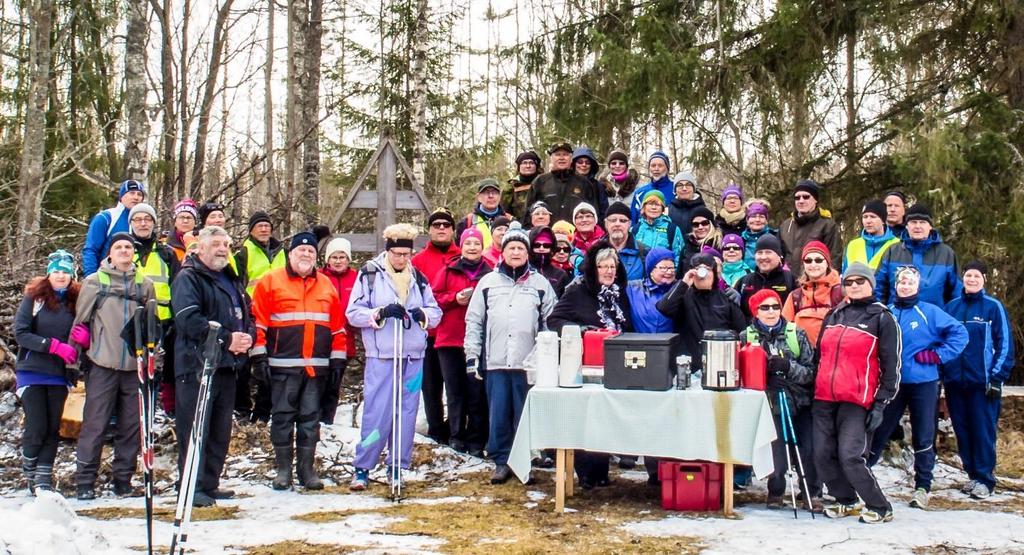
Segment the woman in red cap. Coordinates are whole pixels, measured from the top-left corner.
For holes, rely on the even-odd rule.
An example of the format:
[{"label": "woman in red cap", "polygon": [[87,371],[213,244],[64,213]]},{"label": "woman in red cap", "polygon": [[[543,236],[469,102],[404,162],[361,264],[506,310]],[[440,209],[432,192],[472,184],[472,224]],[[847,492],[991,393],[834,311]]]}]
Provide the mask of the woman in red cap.
[{"label": "woman in red cap", "polygon": [[806,333],[812,345],[817,344],[823,320],[828,312],[842,301],[843,297],[840,275],[831,265],[831,253],[827,246],[819,241],[811,241],[803,248],[801,256],[803,272],[799,279],[799,288],[795,289],[787,298],[781,315],[789,322],[793,322]]}]

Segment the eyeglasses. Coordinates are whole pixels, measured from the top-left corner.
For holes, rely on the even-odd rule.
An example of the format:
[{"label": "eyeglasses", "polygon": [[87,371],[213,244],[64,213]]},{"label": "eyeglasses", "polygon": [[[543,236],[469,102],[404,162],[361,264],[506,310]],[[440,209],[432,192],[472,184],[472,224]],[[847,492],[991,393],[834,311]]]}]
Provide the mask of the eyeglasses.
[{"label": "eyeglasses", "polygon": [[133,223],[147,223],[145,222],[153,223],[153,219],[151,217],[147,216],[139,216],[131,218],[130,222]]},{"label": "eyeglasses", "polygon": [[728,246],[722,248],[723,252],[736,251],[742,251],[741,247],[733,245]]},{"label": "eyeglasses", "polygon": [[765,304],[763,305],[759,305],[758,308],[759,311],[781,311],[781,304]]},{"label": "eyeglasses", "polygon": [[594,219],[597,217],[593,214],[588,212],[580,212],[573,218],[577,220],[582,219]]},{"label": "eyeglasses", "polygon": [[572,251],[572,247],[568,246],[560,246],[556,248],[556,252],[561,253],[571,253]]},{"label": "eyeglasses", "polygon": [[671,273],[675,272],[676,270],[675,266],[671,266],[655,266],[654,269],[662,272]]},{"label": "eyeglasses", "polygon": [[411,251],[407,252],[398,252],[390,249],[389,253],[393,256],[400,258],[408,258],[412,256],[413,254]]},{"label": "eyeglasses", "polygon": [[618,160],[614,160],[609,162],[608,163],[609,166],[625,166],[626,164],[625,162]]},{"label": "eyeglasses", "polygon": [[825,258],[821,257],[808,257],[803,259],[804,264],[820,264],[826,262]]},{"label": "eyeglasses", "polygon": [[431,224],[431,228],[440,229],[444,229],[451,228],[452,224],[448,222],[444,221],[438,221]]},{"label": "eyeglasses", "polygon": [[851,286],[858,285],[856,286],[864,285],[868,280],[863,277],[852,277],[843,281],[844,286]]},{"label": "eyeglasses", "polygon": [[795,200],[808,200],[814,197],[811,196],[813,195],[808,194],[798,194],[794,195]]},{"label": "eyeglasses", "polygon": [[548,250],[552,249],[553,245],[549,243],[534,243],[534,249],[543,249]]},{"label": "eyeglasses", "polygon": [[711,223],[710,221],[705,219],[706,220],[695,220],[691,223],[692,227],[708,227],[712,224]]}]

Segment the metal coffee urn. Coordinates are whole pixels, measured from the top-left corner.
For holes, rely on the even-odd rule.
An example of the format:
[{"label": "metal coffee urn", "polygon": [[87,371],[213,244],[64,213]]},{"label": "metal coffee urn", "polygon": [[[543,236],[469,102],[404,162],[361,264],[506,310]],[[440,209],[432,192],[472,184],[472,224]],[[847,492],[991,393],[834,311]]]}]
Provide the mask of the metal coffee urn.
[{"label": "metal coffee urn", "polygon": [[736,333],[729,330],[711,330],[704,333],[702,344],[703,354],[703,368],[702,385],[704,389],[722,391],[740,389],[740,376],[738,368],[739,341]]}]

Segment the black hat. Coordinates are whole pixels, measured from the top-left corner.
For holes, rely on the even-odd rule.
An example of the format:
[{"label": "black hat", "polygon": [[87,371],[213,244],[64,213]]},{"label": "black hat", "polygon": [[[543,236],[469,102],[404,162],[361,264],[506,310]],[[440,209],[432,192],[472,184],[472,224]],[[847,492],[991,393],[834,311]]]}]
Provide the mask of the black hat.
[{"label": "black hat", "polygon": [[871,213],[877,215],[880,219],[885,220],[887,215],[886,207],[883,201],[875,199],[867,201],[862,209],[862,214]]},{"label": "black hat", "polygon": [[984,262],[980,260],[974,260],[964,265],[963,270],[964,273],[969,270],[976,270],[980,272],[983,276],[987,278],[988,268]]},{"label": "black hat", "polygon": [[215,202],[207,202],[198,208],[199,222],[200,225],[204,225],[207,218],[212,212],[217,211],[224,212],[225,208],[223,204]]},{"label": "black hat", "polygon": [[557,142],[548,148],[547,152],[549,155],[561,150],[569,151],[570,155],[573,151],[573,147],[570,142],[564,141],[560,141],[562,142]]},{"label": "black hat", "polygon": [[259,223],[265,222],[270,224],[273,228],[273,223],[270,217],[266,212],[262,211],[256,211],[250,216],[249,221],[249,232],[251,233],[253,228]]},{"label": "black hat", "polygon": [[794,192],[798,192],[803,191],[809,193],[816,201],[819,197],[820,193],[820,187],[818,183],[810,179],[802,179],[795,184]]},{"label": "black hat", "polygon": [[502,215],[497,217],[492,220],[489,225],[492,230],[498,227],[508,227],[513,220],[506,216]]},{"label": "black hat", "polygon": [[921,220],[926,221],[930,224],[933,224],[932,214],[929,208],[925,205],[919,202],[908,208],[906,212],[905,219],[908,223],[913,220]]},{"label": "black hat", "polygon": [[118,232],[111,236],[107,252],[106,254],[109,255],[111,250],[115,243],[122,241],[129,241],[133,246],[133,248],[137,248],[137,242],[131,234],[127,232]]},{"label": "black hat", "polygon": [[442,220],[447,222],[454,227],[454,218],[450,211],[445,208],[438,208],[431,213],[428,217],[427,224],[428,227],[432,225],[435,221]]},{"label": "black hat", "polygon": [[500,192],[501,188],[497,181],[492,178],[485,178],[477,182],[476,186],[478,194],[489,188],[493,188]]},{"label": "black hat", "polygon": [[902,191],[896,190],[886,192],[882,199],[892,196],[896,196],[901,199],[901,200],[905,205],[907,202],[907,197]]},{"label": "black hat", "polygon": [[627,205],[622,202],[616,201],[611,204],[606,210],[605,215],[605,219],[612,215],[616,214],[624,216],[628,219],[631,219],[631,213],[630,209]]},{"label": "black hat", "polygon": [[515,162],[517,168],[523,161],[530,160],[534,161],[538,166],[541,164],[541,160],[539,156],[535,151],[531,150],[527,150],[522,152],[516,157]]},{"label": "black hat", "polygon": [[310,231],[302,231],[293,236],[289,248],[290,251],[298,246],[305,245],[311,246],[312,248],[317,249],[318,243],[316,236]]},{"label": "black hat", "polygon": [[771,250],[778,254],[781,259],[784,256],[780,239],[771,233],[766,233],[757,240],[755,248],[755,252],[763,250]]},{"label": "black hat", "polygon": [[713,212],[708,208],[704,205],[701,205],[692,212],[690,216],[690,222],[697,218],[702,216],[707,219],[714,225],[715,221],[715,217]]},{"label": "black hat", "polygon": [[322,243],[323,241],[331,236],[331,231],[328,225],[321,224],[316,224],[311,227],[311,231],[317,239],[318,244]]},{"label": "black hat", "polygon": [[624,162],[628,167],[629,162],[628,155],[624,151],[616,149],[609,154],[607,159],[610,164],[611,161],[618,160]]}]

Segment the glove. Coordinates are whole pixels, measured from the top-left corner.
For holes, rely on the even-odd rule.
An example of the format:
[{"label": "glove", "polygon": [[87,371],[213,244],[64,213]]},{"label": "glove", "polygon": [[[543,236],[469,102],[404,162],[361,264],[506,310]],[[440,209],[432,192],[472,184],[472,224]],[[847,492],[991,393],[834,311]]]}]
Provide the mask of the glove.
[{"label": "glove", "polygon": [[261,383],[269,383],[270,379],[270,374],[268,362],[266,355],[258,355],[250,358],[251,366],[251,376],[257,381]]},{"label": "glove", "polygon": [[933,350],[927,349],[914,354],[915,361],[922,364],[938,365],[942,362],[938,355]]},{"label": "glove", "polygon": [[472,376],[476,379],[481,381],[483,380],[482,376],[478,373],[478,363],[476,358],[470,359],[466,361],[467,367],[467,374]]},{"label": "glove", "polygon": [[787,381],[783,374],[777,374],[769,372],[767,376],[767,385],[769,390],[781,390],[785,388]]},{"label": "glove", "polygon": [[400,304],[396,303],[392,303],[382,308],[378,314],[378,319],[381,320],[388,318],[404,319],[408,314],[404,307]]},{"label": "glove", "polygon": [[348,360],[344,358],[338,359],[332,358],[329,362],[329,375],[328,388],[335,390],[340,386]]},{"label": "glove", "polygon": [[731,287],[726,287],[723,292],[728,299],[735,304],[740,305],[741,296],[739,292],[735,289]]},{"label": "glove", "polygon": [[91,339],[89,329],[84,323],[79,323],[73,327],[70,333],[69,339],[83,348],[88,349],[91,343]]},{"label": "glove", "polygon": [[882,424],[884,417],[884,412],[886,407],[885,403],[875,402],[872,406],[866,417],[865,424],[865,431],[870,434],[876,431]]},{"label": "glove", "polygon": [[49,353],[59,357],[64,361],[65,365],[69,365],[73,364],[77,361],[78,355],[76,351],[73,347],[54,338],[50,338]]},{"label": "glove", "polygon": [[426,325],[427,319],[426,315],[421,308],[417,307],[408,311],[408,315],[416,322],[422,325]]},{"label": "glove", "polygon": [[989,381],[986,386],[986,390],[985,392],[986,396],[992,399],[998,399],[1001,397],[1003,384],[999,382]]},{"label": "glove", "polygon": [[778,355],[774,355],[767,358],[767,369],[768,375],[786,376],[788,374],[790,367],[790,362],[788,358]]}]

